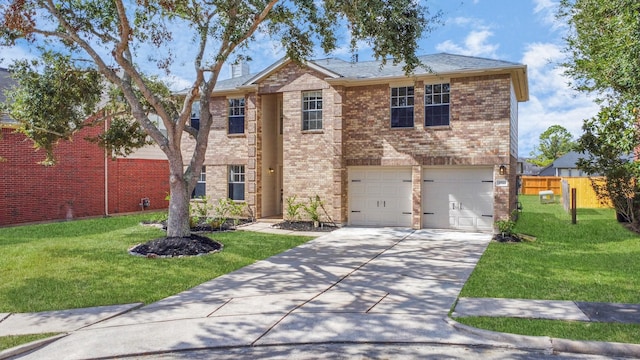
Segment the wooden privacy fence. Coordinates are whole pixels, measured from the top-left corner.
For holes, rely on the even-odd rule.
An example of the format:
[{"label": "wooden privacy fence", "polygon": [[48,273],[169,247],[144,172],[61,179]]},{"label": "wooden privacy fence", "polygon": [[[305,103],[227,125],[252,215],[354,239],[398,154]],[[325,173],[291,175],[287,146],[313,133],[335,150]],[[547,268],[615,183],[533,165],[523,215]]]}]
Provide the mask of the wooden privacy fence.
[{"label": "wooden privacy fence", "polygon": [[526,195],[538,195],[539,191],[552,190],[554,193],[554,195],[561,195],[561,178],[552,176],[521,176],[521,194]]},{"label": "wooden privacy fence", "polygon": [[[612,204],[608,200],[604,205],[600,202],[592,186],[591,178],[585,177],[568,177],[561,180],[568,182],[568,188],[576,188],[576,192],[577,208],[613,208]],[[596,178],[599,180],[604,181],[604,178]]]},{"label": "wooden privacy fence", "polygon": [[[522,176],[521,181],[521,194],[528,195],[538,195],[540,191],[552,190],[556,196],[561,196],[569,202],[570,188],[577,188],[577,197],[576,195],[577,204],[577,208],[612,208],[610,202],[603,204],[599,201],[591,183],[591,179],[587,177],[567,177],[563,178],[559,177]],[[567,181],[567,190],[563,191],[561,185],[562,180]]]}]

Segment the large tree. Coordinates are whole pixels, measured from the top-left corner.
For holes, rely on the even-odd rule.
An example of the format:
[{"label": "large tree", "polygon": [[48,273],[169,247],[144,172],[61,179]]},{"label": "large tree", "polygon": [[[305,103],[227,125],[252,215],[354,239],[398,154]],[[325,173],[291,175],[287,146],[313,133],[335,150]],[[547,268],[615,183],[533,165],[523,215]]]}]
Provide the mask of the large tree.
[{"label": "large tree", "polygon": [[638,204],[640,204],[640,188],[637,181],[639,173],[637,163],[627,155],[639,148],[640,142],[638,135],[638,128],[640,101],[640,2],[633,0],[562,0],[560,8],[559,16],[569,24],[566,51],[568,59],[564,65],[567,73],[573,80],[572,84],[577,90],[595,94],[601,106],[599,114],[592,119],[586,119],[583,128],[586,132],[579,140],[580,149],[593,153],[580,163],[579,167],[586,171],[597,172],[607,176],[608,180],[615,188],[600,187],[600,194],[608,194],[615,206],[617,211],[635,223],[638,219]]},{"label": "large tree", "polygon": [[638,207],[640,203],[640,183],[636,180],[640,178],[640,162],[634,160],[634,153],[640,141],[640,133],[637,118],[637,106],[630,102],[621,102],[601,108],[597,116],[585,121],[583,126],[584,134],[579,138],[578,147],[589,155],[578,160],[577,166],[587,173],[604,175],[607,181],[603,181],[599,178],[592,178],[592,183],[597,196],[604,202],[611,202],[619,215],[624,219],[631,223],[636,230],[640,230]]},{"label": "large tree", "polygon": [[[103,143],[119,149],[140,145],[140,141],[127,142],[123,135],[138,132],[138,127],[153,140],[168,157],[170,170],[170,198],[167,237],[185,237],[190,235],[188,216],[189,200],[203,162],[212,120],[209,104],[211,95],[224,64],[245,56],[259,33],[282,43],[287,57],[301,64],[312,55],[317,43],[326,54],[335,49],[339,40],[336,34],[348,34],[352,51],[363,41],[371,46],[375,58],[383,60],[391,57],[394,63],[404,63],[404,69],[408,74],[419,65],[416,53],[418,39],[439,20],[441,14],[430,15],[426,7],[414,0],[331,0],[323,1],[301,0],[136,0],[7,0],[0,5],[1,38],[6,46],[19,41],[47,51],[39,63],[21,63],[15,68],[26,77],[49,76],[44,82],[33,81],[38,86],[51,86],[52,102],[37,101],[10,111],[39,146],[49,150],[58,140],[67,138],[85,124],[79,120],[78,112],[96,105],[97,84],[111,84],[112,110],[120,120],[117,129],[101,138]],[[149,64],[169,75],[187,55],[177,47],[188,43],[193,77],[186,95],[176,101],[162,84],[148,72]],[[184,159],[181,142],[185,133],[195,137],[195,150]],[[198,100],[200,108],[200,122],[198,131],[190,126],[189,121],[192,106]],[[86,102],[76,96],[66,102],[53,95],[58,90],[77,95],[79,91],[86,91]],[[25,110],[29,108],[48,112],[34,124]],[[62,113],[75,115],[72,120],[50,113],[64,108]],[[166,135],[153,120],[157,117],[162,122]],[[77,79],[64,81],[70,74],[76,74]]]},{"label": "large tree", "polygon": [[570,132],[565,128],[559,125],[552,125],[539,136],[539,143],[530,154],[532,158],[530,161],[536,165],[544,167],[550,164],[561,156],[575,149],[576,144]]}]

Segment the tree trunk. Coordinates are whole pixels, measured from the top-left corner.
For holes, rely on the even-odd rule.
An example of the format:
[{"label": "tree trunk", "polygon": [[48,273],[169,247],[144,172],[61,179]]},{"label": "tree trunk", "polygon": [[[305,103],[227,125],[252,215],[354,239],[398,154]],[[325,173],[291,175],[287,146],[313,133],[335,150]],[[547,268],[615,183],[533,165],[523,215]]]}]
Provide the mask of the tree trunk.
[{"label": "tree trunk", "polygon": [[167,227],[167,237],[189,237],[191,234],[190,229],[189,212],[190,196],[188,192],[188,188],[181,170],[177,175],[171,170],[170,179],[170,197]]}]

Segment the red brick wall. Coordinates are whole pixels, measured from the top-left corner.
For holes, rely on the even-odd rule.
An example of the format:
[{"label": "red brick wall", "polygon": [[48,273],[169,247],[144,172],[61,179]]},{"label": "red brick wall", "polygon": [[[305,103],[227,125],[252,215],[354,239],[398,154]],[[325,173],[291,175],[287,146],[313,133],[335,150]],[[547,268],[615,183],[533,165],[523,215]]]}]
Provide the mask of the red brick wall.
[{"label": "red brick wall", "polygon": [[[88,135],[93,135],[102,130],[98,127],[86,129],[76,136],[72,142],[61,142],[55,150],[57,165],[48,167],[37,163],[45,159],[44,151],[34,151],[32,142],[23,135],[14,133],[14,129],[2,128],[2,139],[0,139],[0,156],[6,160],[0,163],[0,173],[2,177],[0,184],[0,226],[30,222],[78,218],[105,214],[104,177],[104,152],[96,145],[83,139]],[[168,207],[164,199],[168,190],[168,169],[162,171],[160,163],[166,164],[166,160],[153,163],[152,171],[145,171],[147,175],[143,176],[142,167],[151,166],[148,160],[126,160],[122,159],[115,162],[109,161],[109,166],[117,165],[121,178],[115,191],[119,199],[135,198],[132,206],[124,205],[124,200],[120,200],[114,212],[136,211],[141,192],[138,186],[147,186],[153,184],[150,191],[143,195],[152,198],[152,208]]]},{"label": "red brick wall", "polygon": [[149,198],[150,202],[150,206],[144,210],[161,209],[168,208],[168,201],[165,200],[169,189],[169,168],[166,160],[129,159],[122,158],[115,161],[108,161],[108,178],[109,186],[108,190],[109,198],[109,213],[135,212],[141,210],[140,202],[142,198]]}]

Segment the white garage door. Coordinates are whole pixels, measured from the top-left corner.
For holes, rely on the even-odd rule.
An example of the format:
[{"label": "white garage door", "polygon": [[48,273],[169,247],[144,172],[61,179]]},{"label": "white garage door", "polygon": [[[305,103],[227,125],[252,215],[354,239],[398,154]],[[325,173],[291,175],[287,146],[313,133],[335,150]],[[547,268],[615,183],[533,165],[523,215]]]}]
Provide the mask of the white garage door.
[{"label": "white garage door", "polygon": [[424,168],[423,173],[422,200],[423,228],[448,228],[452,229],[490,231],[493,227],[493,211],[494,193],[493,172],[491,168]]},{"label": "white garage door", "polygon": [[395,168],[373,167],[361,168],[349,168],[349,208],[348,213],[350,225],[379,226],[393,226],[410,227],[412,214],[412,177],[410,168]]}]

